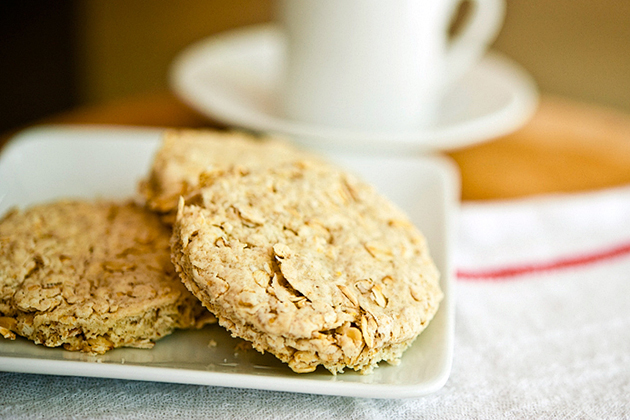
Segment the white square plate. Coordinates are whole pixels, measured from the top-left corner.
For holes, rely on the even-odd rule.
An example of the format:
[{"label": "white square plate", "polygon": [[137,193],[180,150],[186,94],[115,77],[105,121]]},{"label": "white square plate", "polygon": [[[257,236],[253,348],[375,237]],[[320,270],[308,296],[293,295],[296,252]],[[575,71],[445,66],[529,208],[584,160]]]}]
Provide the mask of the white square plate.
[{"label": "white square plate", "polygon": [[[328,156],[348,169],[357,172],[406,211],[427,238],[434,259],[442,275],[441,282],[445,297],[435,318],[404,355],[399,366],[383,364],[370,375],[361,375],[351,371],[334,376],[323,369],[307,374],[296,374],[274,357],[254,351],[238,351],[238,341],[216,324],[199,331],[179,331],[159,341],[153,349],[117,349],[99,356],[37,346],[21,337],[14,341],[0,339],[0,370],[27,373],[85,376],[262,389],[319,394],[379,398],[399,398],[419,396],[436,391],[444,385],[450,373],[454,336],[454,318],[451,255],[454,221],[458,199],[458,183],[456,173],[449,162],[437,157],[381,157],[352,156],[336,153]],[[18,134],[8,145],[0,156],[0,215],[15,206],[25,207],[45,201],[73,197],[98,198],[126,198],[135,194],[138,181],[146,174],[159,143],[160,129],[98,127],[40,127]],[[208,346],[212,339],[218,345]]]}]

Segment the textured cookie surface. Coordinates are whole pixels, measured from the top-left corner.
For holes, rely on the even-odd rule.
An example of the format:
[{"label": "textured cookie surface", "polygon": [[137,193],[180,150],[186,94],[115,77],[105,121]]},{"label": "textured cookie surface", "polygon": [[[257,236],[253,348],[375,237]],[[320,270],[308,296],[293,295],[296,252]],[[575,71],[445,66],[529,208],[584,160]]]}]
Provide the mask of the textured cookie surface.
[{"label": "textured cookie surface", "polygon": [[200,198],[193,204],[180,203],[171,241],[173,261],[185,284],[217,317],[220,323],[235,335],[250,341],[257,350],[271,352],[297,372],[309,372],[322,365],[335,374],[348,367],[368,374],[381,359],[396,364],[403,352],[432,319],[442,298],[437,271],[429,255],[425,240],[404,214],[371,187],[349,174],[320,162],[302,161],[259,170],[232,170],[219,177],[201,177]]},{"label": "textured cookie surface", "polygon": [[154,211],[167,214],[177,209],[177,203],[180,196],[187,197],[195,192],[198,186],[200,173],[205,171],[208,176],[220,174],[224,170],[234,166],[248,167],[275,166],[283,162],[296,160],[305,157],[306,153],[298,150],[279,140],[268,138],[259,138],[240,132],[223,132],[212,130],[169,130],[164,133],[161,146],[156,155],[148,179],[142,183],[140,188],[149,208]]},{"label": "textured cookie surface", "polygon": [[63,346],[67,349],[101,353],[118,346],[151,347],[154,341],[170,333],[176,328],[187,328],[210,321],[212,317],[182,285],[170,261],[169,230],[164,227],[156,216],[131,203],[121,204],[105,202],[60,201],[8,213],[0,222],[0,331],[6,338],[13,338],[15,333],[50,347]]}]

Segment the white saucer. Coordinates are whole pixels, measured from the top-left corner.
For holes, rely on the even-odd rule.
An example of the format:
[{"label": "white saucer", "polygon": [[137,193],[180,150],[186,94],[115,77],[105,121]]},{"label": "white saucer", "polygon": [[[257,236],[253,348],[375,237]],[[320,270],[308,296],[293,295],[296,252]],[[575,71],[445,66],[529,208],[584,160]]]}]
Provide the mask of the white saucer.
[{"label": "white saucer", "polygon": [[241,128],[286,135],[305,145],[318,148],[340,148],[365,150],[414,151],[447,150],[469,145],[506,134],[520,127],[531,117],[537,105],[538,95],[535,83],[530,76],[511,60],[496,53],[489,54],[446,94],[438,120],[434,127],[416,131],[386,132],[365,132],[314,125],[284,118],[278,110],[278,88],[283,59],[285,41],[282,31],[276,25],[266,24],[237,30],[209,38],[190,46],[177,57],[171,69],[171,87],[180,98],[194,108],[212,118]]}]

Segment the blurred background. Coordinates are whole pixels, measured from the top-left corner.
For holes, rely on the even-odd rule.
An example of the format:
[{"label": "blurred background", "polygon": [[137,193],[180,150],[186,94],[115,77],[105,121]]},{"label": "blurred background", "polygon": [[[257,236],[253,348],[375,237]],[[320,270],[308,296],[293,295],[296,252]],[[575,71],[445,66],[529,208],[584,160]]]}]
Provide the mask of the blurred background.
[{"label": "blurred background", "polygon": [[[0,132],[13,129],[53,114],[81,106],[119,101],[131,97],[157,94],[168,90],[168,72],[170,63],[181,50],[191,43],[216,33],[241,26],[270,21],[273,17],[273,0],[94,0],[36,1],[3,0],[0,4]],[[630,1],[608,0],[508,0],[506,21],[493,48],[513,58],[534,76],[542,92],[602,105],[630,112]]]}]

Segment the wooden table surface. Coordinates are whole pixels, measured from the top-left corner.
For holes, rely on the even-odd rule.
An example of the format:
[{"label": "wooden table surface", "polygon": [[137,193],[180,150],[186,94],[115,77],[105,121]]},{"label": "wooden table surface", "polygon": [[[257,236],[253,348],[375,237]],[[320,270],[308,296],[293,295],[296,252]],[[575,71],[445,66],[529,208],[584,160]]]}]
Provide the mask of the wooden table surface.
[{"label": "wooden table surface", "polygon": [[[543,96],[538,110],[530,122],[512,134],[480,144],[448,153],[461,170],[462,200],[483,200],[522,197],[548,193],[586,191],[622,185],[630,183],[630,115],[610,109],[550,96]],[[118,102],[81,108],[45,119],[40,123],[87,124],[111,124],[178,127],[210,127],[225,128],[219,122],[210,120],[184,105],[168,92],[125,99]]]}]

